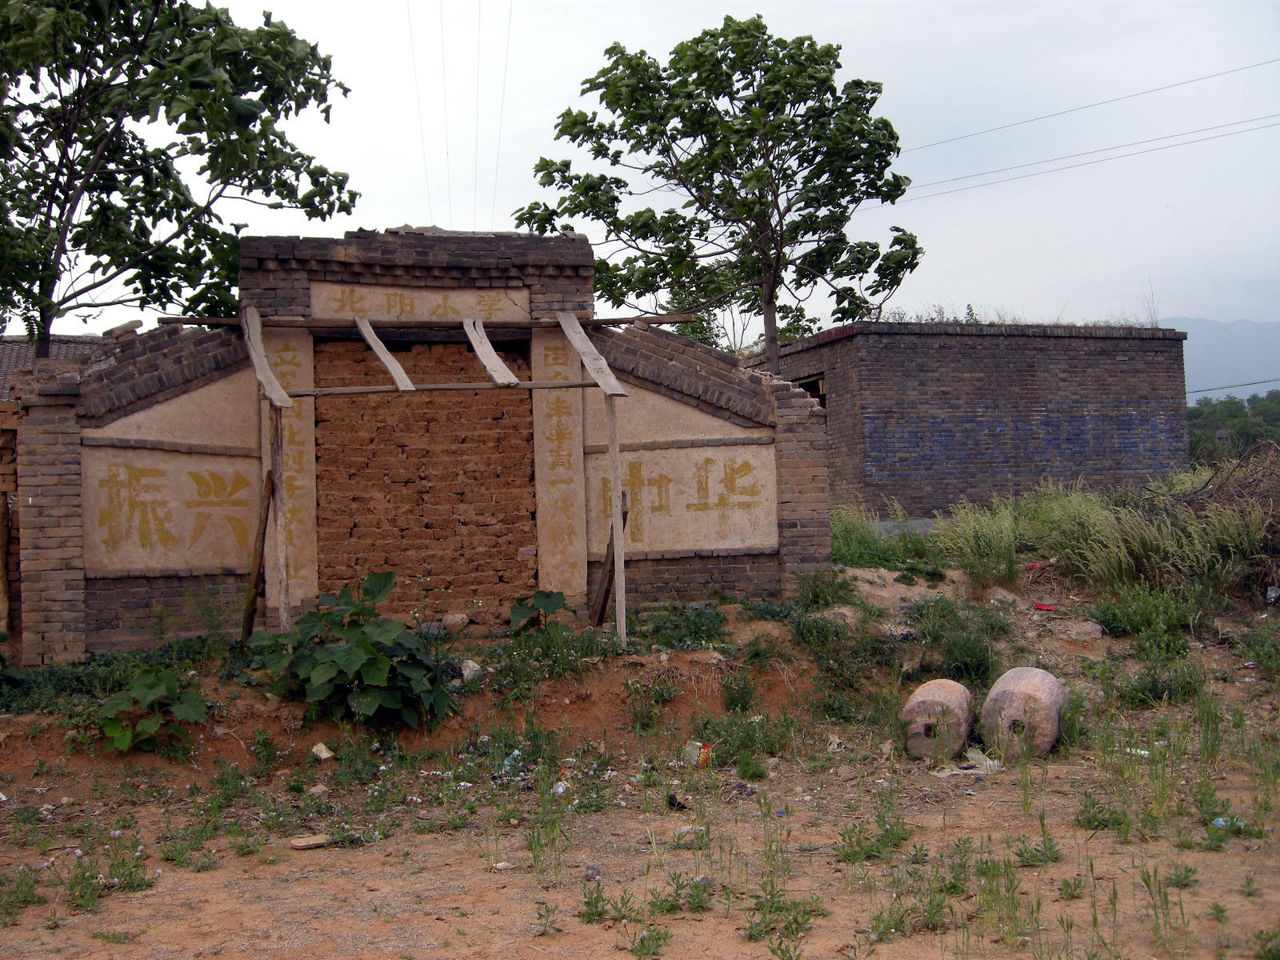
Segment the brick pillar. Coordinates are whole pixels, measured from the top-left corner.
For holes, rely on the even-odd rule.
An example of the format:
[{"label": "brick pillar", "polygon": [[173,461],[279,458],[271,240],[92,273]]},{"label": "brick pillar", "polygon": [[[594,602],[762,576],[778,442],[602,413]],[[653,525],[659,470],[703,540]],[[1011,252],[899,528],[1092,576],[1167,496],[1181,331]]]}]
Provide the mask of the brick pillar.
[{"label": "brick pillar", "polygon": [[830,518],[826,424],[824,410],[806,392],[788,382],[778,381],[773,387],[777,422],[774,447],[776,456],[779,542],[778,553],[780,589],[785,597],[793,596],[802,578],[816,572],[831,561]]},{"label": "brick pillar", "polygon": [[82,660],[85,655],[85,588],[82,507],[80,427],[74,414],[80,393],[79,372],[74,362],[38,361],[34,371],[15,382],[23,415],[17,435],[16,457],[18,505],[22,535],[19,557],[23,610],[23,627],[18,654],[19,663],[29,666]]}]

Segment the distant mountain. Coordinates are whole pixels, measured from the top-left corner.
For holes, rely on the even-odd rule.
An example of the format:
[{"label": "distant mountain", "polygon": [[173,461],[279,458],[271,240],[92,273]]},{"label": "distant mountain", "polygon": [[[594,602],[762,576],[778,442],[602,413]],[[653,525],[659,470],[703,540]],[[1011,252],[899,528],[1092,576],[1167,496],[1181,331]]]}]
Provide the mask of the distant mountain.
[{"label": "distant mountain", "polygon": [[[1221,397],[1232,394],[1242,398],[1280,388],[1280,322],[1226,321],[1186,318],[1161,318],[1161,326],[1187,332],[1184,355],[1188,403],[1193,404],[1200,396]],[[1227,386],[1265,380],[1276,381],[1252,386]],[[1229,387],[1206,392],[1195,392],[1216,387]]]}]

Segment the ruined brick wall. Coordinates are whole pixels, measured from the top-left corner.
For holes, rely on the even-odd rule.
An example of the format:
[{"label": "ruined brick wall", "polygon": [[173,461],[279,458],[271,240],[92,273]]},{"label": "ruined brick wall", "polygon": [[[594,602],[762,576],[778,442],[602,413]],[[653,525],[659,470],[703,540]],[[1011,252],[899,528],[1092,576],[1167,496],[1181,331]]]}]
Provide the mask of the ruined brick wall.
[{"label": "ruined brick wall", "polygon": [[[398,585],[385,609],[390,615],[405,616],[418,608],[431,618],[445,612],[467,612],[478,625],[498,624],[516,597],[536,591],[537,563],[533,469],[532,403],[528,391],[483,390],[323,396],[316,403],[317,524],[320,590],[333,593],[375,571],[394,570]],[[485,371],[464,343],[416,344],[396,350],[397,358],[415,383],[484,382]],[[317,342],[315,346],[316,387],[363,385],[388,381],[385,369],[362,342]],[[528,379],[527,356],[508,350],[503,358],[517,376]]]},{"label": "ruined brick wall", "polygon": [[911,515],[926,516],[965,498],[978,502],[1026,491],[1044,479],[1109,484],[1139,481],[1153,474],[1183,466],[1188,462],[1181,333],[1161,329],[1051,326],[990,326],[859,323],[825,332],[783,350],[782,375],[799,383],[822,375],[825,385],[833,504],[861,502],[877,510],[896,498]]}]

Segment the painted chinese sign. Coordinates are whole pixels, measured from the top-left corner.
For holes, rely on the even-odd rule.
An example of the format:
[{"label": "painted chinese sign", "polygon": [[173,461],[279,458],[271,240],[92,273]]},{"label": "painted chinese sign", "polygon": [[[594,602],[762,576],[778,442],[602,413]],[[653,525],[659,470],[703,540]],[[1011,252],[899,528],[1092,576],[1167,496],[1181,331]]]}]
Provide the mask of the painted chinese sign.
[{"label": "painted chinese sign", "polygon": [[[772,446],[727,446],[687,447],[622,453],[622,482],[629,506],[626,540],[627,552],[638,553],[716,548],[769,550],[777,548],[776,503],[776,478]],[[591,492],[589,537],[592,555],[602,553],[606,547],[611,486],[605,456],[593,455],[587,461],[588,486]]]},{"label": "painted chinese sign", "polygon": [[86,571],[91,575],[111,572],[186,569],[201,570],[226,569],[247,570],[257,506],[258,461],[246,458],[193,455],[164,451],[85,448],[83,462]]},{"label": "painted chinese sign", "polygon": [[423,321],[477,319],[489,324],[499,324],[505,320],[529,320],[528,288],[420,288],[314,282],[311,286],[311,312],[314,319],[345,319],[394,320],[407,326]]}]

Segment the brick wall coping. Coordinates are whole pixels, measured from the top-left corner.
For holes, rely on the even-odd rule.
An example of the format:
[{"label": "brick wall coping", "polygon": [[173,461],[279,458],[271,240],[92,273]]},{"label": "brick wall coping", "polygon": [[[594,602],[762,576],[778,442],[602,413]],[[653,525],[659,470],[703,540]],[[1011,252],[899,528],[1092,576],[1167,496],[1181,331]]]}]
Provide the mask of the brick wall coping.
[{"label": "brick wall coping", "polygon": [[[1093,326],[1062,324],[982,324],[861,321],[835,327],[782,347],[780,353],[784,356],[802,352],[860,335],[970,336],[1033,337],[1138,340],[1187,340],[1187,333],[1165,328],[1122,326]],[[744,365],[755,366],[765,363],[761,354],[744,359]]]},{"label": "brick wall coping", "polygon": [[555,266],[594,268],[595,258],[587,238],[577,234],[553,236],[506,232],[488,233],[401,229],[390,231],[350,231],[342,238],[325,238],[281,236],[250,236],[242,238],[240,248],[242,269],[262,260],[332,262],[382,266],[488,269]]},{"label": "brick wall coping", "polygon": [[650,327],[646,329],[596,327],[590,331],[591,340],[620,379],[638,381],[662,394],[710,412],[728,414],[727,419],[739,424],[773,426],[775,422],[773,403],[770,391],[773,379],[738,366],[734,356],[678,335]]}]

